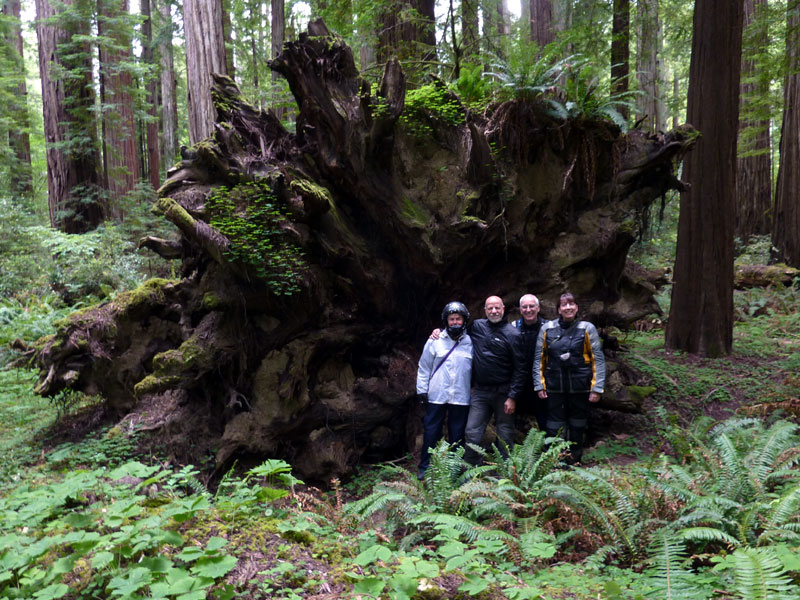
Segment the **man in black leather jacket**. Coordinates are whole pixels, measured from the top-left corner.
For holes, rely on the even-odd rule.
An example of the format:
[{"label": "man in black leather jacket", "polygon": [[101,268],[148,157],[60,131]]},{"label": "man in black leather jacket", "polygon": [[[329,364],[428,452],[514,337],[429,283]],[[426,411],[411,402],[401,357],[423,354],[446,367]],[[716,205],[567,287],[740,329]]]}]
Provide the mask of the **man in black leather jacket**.
[{"label": "man in black leather jacket", "polygon": [[505,452],[505,447],[512,448],[515,432],[514,414],[516,409],[516,400],[523,389],[525,374],[519,330],[504,320],[505,307],[501,298],[493,296],[486,299],[484,306],[486,318],[474,321],[469,330],[473,343],[473,357],[472,374],[473,388],[465,436],[467,447],[465,458],[474,465],[479,462],[479,456],[468,444],[480,445],[487,425],[494,413],[501,452]]},{"label": "man in black leather jacket", "polygon": [[521,338],[525,373],[525,384],[522,392],[518,400],[518,409],[522,412],[533,413],[536,419],[538,427],[541,431],[546,431],[547,409],[547,403],[539,398],[533,389],[533,381],[531,376],[535,351],[538,337],[542,324],[545,320],[539,315],[540,305],[538,298],[532,294],[525,294],[520,298],[519,305],[521,317],[514,322],[514,326],[519,330]]}]

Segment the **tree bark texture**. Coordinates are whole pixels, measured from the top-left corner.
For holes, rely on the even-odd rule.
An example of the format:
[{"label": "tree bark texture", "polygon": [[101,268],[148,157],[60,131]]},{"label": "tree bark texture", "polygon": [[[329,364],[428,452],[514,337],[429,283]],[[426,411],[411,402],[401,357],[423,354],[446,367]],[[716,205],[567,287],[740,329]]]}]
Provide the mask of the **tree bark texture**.
[{"label": "tree bark texture", "polygon": [[665,113],[662,86],[661,47],[662,43],[661,26],[658,0],[639,0],[638,7],[639,34],[637,60],[637,74],[639,81],[639,88],[643,95],[638,101],[641,106],[637,121],[642,121],[642,127],[647,131],[654,133],[665,129]]},{"label": "tree bark texture", "polygon": [[122,212],[115,200],[131,191],[139,181],[139,165],[136,141],[136,131],[132,100],[133,76],[123,63],[131,60],[130,24],[120,18],[128,13],[128,0],[98,0],[98,36],[110,38],[110,43],[101,43],[99,49],[100,91],[103,108],[102,117],[104,185],[110,196],[109,214],[120,217]]},{"label": "tree bark texture", "polygon": [[552,4],[551,0],[529,0],[531,41],[536,42],[541,48],[554,41],[554,36],[552,18]]},{"label": "tree bark texture", "polygon": [[466,60],[480,53],[479,16],[479,0],[462,0],[460,5],[462,30],[462,47],[463,51],[462,55]]},{"label": "tree bark texture", "polygon": [[[51,225],[69,233],[81,233],[91,230],[101,223],[104,217],[104,210],[97,196],[99,188],[99,158],[93,118],[94,98],[88,47],[83,48],[84,59],[65,61],[59,54],[59,45],[72,42],[72,33],[49,21],[58,14],[49,0],[36,0],[37,21],[36,26],[39,50],[39,67],[42,86],[42,97],[45,140],[47,145],[48,201]],[[76,70],[75,77],[62,77],[53,72],[59,69]],[[75,33],[89,34],[89,24],[84,23],[86,29]],[[72,2],[67,1],[62,4],[68,8],[72,6]],[[85,141],[78,141],[78,137],[84,137]]]},{"label": "tree bark texture", "polygon": [[20,15],[20,0],[6,0],[2,6],[2,14],[9,19],[5,42],[16,63],[14,73],[5,73],[6,78],[10,76],[17,79],[16,94],[9,109],[17,128],[8,131],[9,145],[14,156],[14,163],[9,166],[10,178],[10,191],[14,197],[30,197],[33,192],[33,179],[31,165],[31,155],[29,134],[30,122],[27,101],[27,87],[25,81],[24,51]]},{"label": "tree bark texture", "polygon": [[780,147],[780,163],[777,182],[774,221],[773,244],[777,249],[777,258],[794,267],[800,267],[800,0],[790,0],[787,9],[787,70],[784,83],[784,108]]},{"label": "tree bark texture", "polygon": [[746,244],[753,235],[771,234],[772,184],[770,161],[770,120],[752,116],[755,112],[767,110],[761,102],[769,98],[770,78],[765,69],[759,70],[753,56],[755,52],[767,46],[768,40],[767,24],[764,18],[757,19],[759,12],[767,6],[766,0],[744,0],[744,20],[742,70],[740,90],[741,98],[737,168],[735,212],[735,235]]},{"label": "tree bark texture", "polygon": [[221,15],[223,31],[223,37],[225,50],[226,72],[229,77],[235,80],[235,70],[233,44],[233,28],[231,20],[231,0],[221,0]]},{"label": "tree bark texture", "polygon": [[177,86],[174,63],[174,55],[172,43],[173,24],[171,14],[171,5],[170,0],[156,0],[160,17],[159,25],[162,29],[166,28],[170,32],[165,41],[159,44],[160,77],[160,88],[161,153],[161,157],[163,165],[173,165],[177,155]]},{"label": "tree bark texture", "polygon": [[213,132],[215,119],[214,109],[210,94],[212,83],[212,73],[226,74],[225,46],[223,37],[222,8],[221,0],[184,0],[184,29],[186,41],[187,82],[188,94],[188,113],[190,142],[194,144],[208,137]]},{"label": "tree bark texture", "polygon": [[685,178],[691,187],[681,194],[674,282],[666,342],[668,347],[711,357],[728,355],[732,348],[733,314],[733,273],[734,193],[740,69],[741,59],[742,2],[727,0],[698,0],[695,7],[688,101],[688,120],[702,133],[695,150],[684,163]]},{"label": "tree bark texture", "polygon": [[388,3],[380,13],[378,31],[377,59],[379,63],[386,63],[393,56],[407,63],[407,71],[411,74],[421,73],[427,70],[426,62],[435,60],[436,54],[434,0],[404,0],[404,2]]},{"label": "tree bark texture", "polygon": [[504,42],[510,31],[510,23],[507,0],[492,0],[492,2],[483,2],[483,18],[484,46],[487,52],[495,56],[504,57]]},{"label": "tree bark texture", "polygon": [[[630,0],[614,0],[613,9],[611,52],[611,92],[615,95],[623,94],[629,90],[630,55]],[[626,106],[620,106],[620,113],[627,119],[630,114]]]},{"label": "tree bark texture", "polygon": [[[52,394],[67,386],[103,393],[118,411],[198,441],[198,452],[215,446],[220,468],[241,452],[287,457],[304,477],[324,478],[347,471],[359,460],[400,454],[411,448],[421,420],[411,401],[419,352],[446,302],[458,297],[477,315],[486,295],[501,294],[510,308],[525,291],[539,294],[545,316],[554,317],[557,298],[567,288],[577,294],[588,315],[597,325],[624,324],[657,310],[651,283],[625,269],[626,255],[648,206],[668,189],[679,186],[672,166],[694,142],[692,132],[684,128],[656,138],[637,131],[624,136],[611,121],[559,121],[548,115],[543,105],[512,101],[475,114],[446,89],[437,87],[450,107],[405,105],[405,78],[397,60],[389,60],[376,93],[359,75],[351,50],[317,20],[270,65],[287,80],[299,110],[295,133],[287,132],[274,115],[245,104],[231,79],[218,77],[214,93],[218,117],[213,140],[199,145],[169,175],[155,208],[181,232],[180,247],[150,236],[141,244],[170,258],[181,252],[181,281],[154,281],[114,301],[70,318],[56,336],[40,342],[40,393]],[[251,247],[232,236],[248,227],[227,228],[213,208],[220,197],[228,199],[237,219],[251,215],[265,199],[284,214],[278,227],[284,250],[291,244],[302,250],[303,263],[297,272],[297,290],[290,298],[275,292],[270,279],[284,268],[280,251],[273,248],[265,259],[248,263],[241,250]],[[612,398],[621,407],[632,407],[620,375]],[[255,234],[255,244],[271,233],[264,228]],[[143,412],[159,406],[157,422]]]},{"label": "tree bark texture", "polygon": [[159,133],[158,70],[155,61],[153,31],[153,13],[150,0],[140,0],[140,9],[143,20],[142,25],[143,46],[142,53],[142,61],[153,68],[146,85],[146,101],[149,105],[148,114],[150,118],[146,126],[146,163],[148,180],[155,190],[160,187],[160,152]]}]

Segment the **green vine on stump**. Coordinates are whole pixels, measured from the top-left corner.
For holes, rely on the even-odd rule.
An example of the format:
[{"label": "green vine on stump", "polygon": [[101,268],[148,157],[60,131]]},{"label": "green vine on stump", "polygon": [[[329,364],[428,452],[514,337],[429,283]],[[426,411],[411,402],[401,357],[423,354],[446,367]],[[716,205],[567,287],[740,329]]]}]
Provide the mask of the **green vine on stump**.
[{"label": "green vine on stump", "polygon": [[277,203],[276,197],[267,183],[257,181],[238,184],[230,189],[225,186],[218,187],[205,202],[210,218],[209,223],[231,241],[226,258],[253,267],[257,276],[265,281],[270,290],[277,295],[289,296],[300,291],[301,274],[305,267],[301,249],[288,239],[288,233],[282,226],[288,219]]}]

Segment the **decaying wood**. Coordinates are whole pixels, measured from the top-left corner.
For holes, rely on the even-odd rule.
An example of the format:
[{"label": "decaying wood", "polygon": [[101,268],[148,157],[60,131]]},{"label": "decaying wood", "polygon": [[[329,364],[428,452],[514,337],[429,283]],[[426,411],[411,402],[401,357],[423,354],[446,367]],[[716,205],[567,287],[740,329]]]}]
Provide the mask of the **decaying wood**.
[{"label": "decaying wood", "polygon": [[[535,104],[511,102],[475,114],[444,89],[454,111],[448,120],[435,106],[408,106],[400,64],[390,60],[375,92],[358,74],[350,48],[316,21],[270,65],[287,79],[299,109],[295,133],[287,131],[273,113],[258,110],[244,103],[231,79],[217,77],[214,92],[217,120],[214,135],[187,152],[162,188],[157,208],[181,233],[182,280],[158,283],[71,318],[55,337],[39,342],[40,393],[51,394],[67,386],[101,392],[130,421],[161,427],[166,446],[193,438],[196,452],[215,450],[220,468],[241,453],[285,457],[306,478],[326,478],[346,472],[360,460],[404,453],[419,433],[419,412],[410,403],[419,353],[445,302],[462,299],[477,317],[485,296],[500,293],[511,308],[523,293],[534,292],[541,298],[544,317],[554,317],[554,299],[567,288],[577,295],[584,314],[600,325],[629,323],[656,310],[653,283],[625,269],[627,252],[652,201],[678,185],[674,165],[691,146],[694,134],[688,127],[657,136],[635,131],[625,135],[609,121],[556,121]],[[283,236],[302,250],[304,265],[294,296],[276,295],[252,265],[239,264],[230,239],[211,226],[207,201],[212,191],[256,181],[268,187],[285,216]],[[618,407],[637,411],[637,401],[623,391],[630,382],[620,370],[614,395]],[[152,240],[144,245],[167,252],[174,247]]]}]

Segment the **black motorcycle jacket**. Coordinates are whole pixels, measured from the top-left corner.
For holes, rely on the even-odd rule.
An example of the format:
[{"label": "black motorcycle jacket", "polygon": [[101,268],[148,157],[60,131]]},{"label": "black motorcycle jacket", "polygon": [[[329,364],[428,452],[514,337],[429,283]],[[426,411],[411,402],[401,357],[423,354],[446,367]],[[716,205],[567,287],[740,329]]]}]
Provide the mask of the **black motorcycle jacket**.
[{"label": "black motorcycle jacket", "polygon": [[560,393],[576,393],[595,392],[600,394],[604,391],[605,377],[605,359],[600,338],[594,325],[585,321],[573,321],[567,324],[560,318],[542,325],[534,354],[533,375],[534,391],[544,390]]},{"label": "black motorcycle jacket", "polygon": [[473,362],[472,371],[473,383],[477,386],[491,386],[509,384],[508,397],[516,399],[520,394],[524,386],[525,376],[523,351],[519,331],[512,325],[504,321],[494,324],[486,319],[478,319],[472,323],[469,329],[469,334],[473,342]]}]

